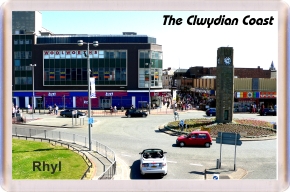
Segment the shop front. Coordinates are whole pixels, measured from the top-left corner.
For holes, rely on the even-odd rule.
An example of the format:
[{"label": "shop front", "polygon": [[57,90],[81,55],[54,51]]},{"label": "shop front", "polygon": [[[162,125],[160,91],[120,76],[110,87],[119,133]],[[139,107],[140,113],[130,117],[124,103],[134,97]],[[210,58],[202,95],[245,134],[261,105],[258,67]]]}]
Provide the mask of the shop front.
[{"label": "shop front", "polygon": [[260,108],[262,104],[264,104],[266,109],[267,108],[274,107],[276,104],[276,92],[235,92],[234,107],[234,112],[250,112],[251,106],[251,105],[255,108],[255,112],[257,112]]}]

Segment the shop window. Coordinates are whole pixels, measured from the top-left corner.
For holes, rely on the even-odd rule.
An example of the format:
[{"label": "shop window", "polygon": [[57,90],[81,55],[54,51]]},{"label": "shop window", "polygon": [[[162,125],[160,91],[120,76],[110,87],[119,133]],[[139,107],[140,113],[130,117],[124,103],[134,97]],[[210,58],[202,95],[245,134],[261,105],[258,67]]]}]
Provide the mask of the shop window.
[{"label": "shop window", "polygon": [[21,77],[15,77],[15,83],[16,85],[20,85],[21,83]]},{"label": "shop window", "polygon": [[21,59],[21,52],[17,51],[15,51],[14,54],[14,59]]},{"label": "shop window", "polygon": [[25,44],[32,44],[32,40],[30,39],[26,39],[25,42]]}]

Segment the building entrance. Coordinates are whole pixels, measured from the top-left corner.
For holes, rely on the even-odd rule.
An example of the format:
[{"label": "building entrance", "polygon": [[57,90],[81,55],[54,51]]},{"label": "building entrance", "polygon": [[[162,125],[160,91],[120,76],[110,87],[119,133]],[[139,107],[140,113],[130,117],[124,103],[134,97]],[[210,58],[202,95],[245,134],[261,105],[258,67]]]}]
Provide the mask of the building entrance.
[{"label": "building entrance", "polygon": [[112,106],[111,97],[101,97],[100,99],[101,103],[100,104],[102,108],[110,108]]}]

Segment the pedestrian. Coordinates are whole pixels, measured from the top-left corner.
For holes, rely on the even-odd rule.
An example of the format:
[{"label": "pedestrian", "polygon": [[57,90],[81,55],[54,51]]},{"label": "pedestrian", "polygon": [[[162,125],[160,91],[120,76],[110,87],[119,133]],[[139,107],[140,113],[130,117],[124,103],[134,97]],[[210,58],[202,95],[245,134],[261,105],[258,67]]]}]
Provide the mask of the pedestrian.
[{"label": "pedestrian", "polygon": [[114,106],[114,112],[117,112],[117,108],[118,107]]},{"label": "pedestrian", "polygon": [[56,111],[55,113],[56,109],[56,104],[54,104],[53,110],[53,114],[56,114]]},{"label": "pedestrian", "polygon": [[111,116],[113,112],[113,107],[111,105],[110,110]]},{"label": "pedestrian", "polygon": [[53,110],[52,111],[52,106],[47,107],[49,108],[49,114],[52,114]]},{"label": "pedestrian", "polygon": [[134,109],[134,104],[133,106],[132,104],[130,109]]},{"label": "pedestrian", "polygon": [[55,115],[58,115],[58,109],[59,109],[57,105],[55,107]]}]

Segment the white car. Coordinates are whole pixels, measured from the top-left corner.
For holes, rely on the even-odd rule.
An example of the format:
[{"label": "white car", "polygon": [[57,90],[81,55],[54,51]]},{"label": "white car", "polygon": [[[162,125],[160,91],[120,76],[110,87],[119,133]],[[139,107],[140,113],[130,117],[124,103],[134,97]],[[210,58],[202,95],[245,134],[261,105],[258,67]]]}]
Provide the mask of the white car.
[{"label": "white car", "polygon": [[167,166],[166,155],[165,157],[166,152],[162,152],[164,151],[160,149],[146,149],[139,153],[141,155],[140,164],[140,170],[142,175],[149,174],[159,174],[166,175],[167,173]]}]

